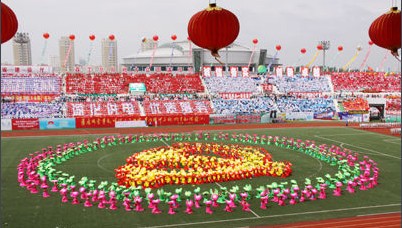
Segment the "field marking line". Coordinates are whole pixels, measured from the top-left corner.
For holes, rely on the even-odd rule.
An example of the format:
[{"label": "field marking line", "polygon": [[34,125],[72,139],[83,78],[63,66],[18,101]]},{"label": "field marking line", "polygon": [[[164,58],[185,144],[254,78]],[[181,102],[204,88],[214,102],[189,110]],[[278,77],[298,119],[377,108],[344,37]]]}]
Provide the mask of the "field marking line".
[{"label": "field marking line", "polygon": [[[399,138],[395,139],[384,139],[383,141],[387,143],[390,143],[400,145],[401,143],[401,139]],[[395,141],[397,142],[394,142]]]},{"label": "field marking line", "polygon": [[143,228],[150,228],[167,227],[188,226],[202,224],[218,223],[235,221],[250,220],[267,218],[282,217],[293,216],[311,214],[315,214],[326,213],[343,211],[358,210],[362,209],[379,208],[386,207],[401,206],[401,202],[396,204],[378,205],[360,207],[348,208],[344,208],[328,210],[314,211],[303,212],[295,213],[281,214],[264,216],[260,216],[259,218],[255,217],[237,218],[233,219],[217,220],[213,221],[195,222],[191,223],[173,224],[157,226],[153,226],[145,227]]},{"label": "field marking line", "polygon": [[384,215],[396,213],[400,213],[402,211],[393,211],[395,212],[391,212],[377,213],[368,214],[360,215],[355,216],[357,217],[372,216],[379,215]]},{"label": "field marking line", "polygon": [[366,132],[364,133],[369,134],[376,135],[382,137],[390,138],[394,139],[395,138],[400,138],[398,137],[397,137],[389,135],[379,133],[367,131],[362,129],[349,128],[352,130],[359,132]]},{"label": "field marking line", "polygon": [[[237,131],[258,130],[268,130],[266,129],[273,130],[293,129],[300,128],[304,129],[323,128],[344,128],[344,126],[312,126],[308,127],[297,127],[291,128],[293,127],[273,128],[268,127],[264,128],[236,128],[220,130],[221,129],[211,130],[200,130],[184,131],[181,132],[185,133],[196,133],[201,131],[212,132],[216,132]],[[102,134],[96,133],[92,134],[90,130],[84,130],[90,134],[80,134],[79,132],[75,134],[55,135],[44,135],[34,136],[36,135],[28,136],[1,136],[2,139],[24,138],[34,138],[53,137],[70,137],[88,135],[96,136],[97,135],[101,136],[108,135],[128,135],[128,133],[115,132],[101,133]],[[176,132],[159,132],[162,133],[178,133]],[[150,135],[153,132],[149,132]]]},{"label": "field marking line", "polygon": [[368,133],[353,134],[352,133],[344,134],[337,134],[325,135],[321,135],[324,136],[344,136],[355,135],[359,135],[374,134],[370,132],[366,132]]},{"label": "field marking line", "polygon": [[115,174],[114,173],[114,171],[112,171],[103,167],[100,163],[100,161],[114,154],[110,153],[108,154],[107,154],[103,156],[97,160],[97,166],[101,169],[107,172]]},{"label": "field marking line", "polygon": [[372,152],[378,154],[388,157],[389,157],[401,160],[401,157],[397,157],[395,156],[383,153],[373,150],[358,146],[351,144],[346,143],[344,142],[331,139],[323,137],[316,135],[313,136],[319,138],[326,140],[335,142],[340,143],[344,143],[345,145],[349,145],[349,146],[361,149]]},{"label": "field marking line", "polygon": [[310,178],[316,175],[320,172],[321,172],[321,171],[323,167],[321,160],[317,159],[319,158],[314,157],[314,159],[318,161],[320,166],[320,169],[319,167],[318,171],[311,175],[306,178]]},{"label": "field marking line", "polygon": [[[329,222],[321,221],[323,222],[317,221],[319,223],[314,225],[318,225],[323,227],[326,225],[332,226],[336,224],[341,224],[337,226],[335,227],[356,227],[357,224],[359,224],[359,227],[366,227],[363,225],[376,224],[380,224],[384,223],[383,218],[378,218],[376,219],[381,221],[368,221],[371,219],[363,220],[359,219],[357,220],[352,218],[346,221],[327,221]],[[286,227],[290,228],[294,228],[311,227],[312,225],[310,224],[297,225],[287,224],[288,225]],[[399,219],[392,219],[390,220],[385,221],[387,222],[397,222],[401,220]],[[352,224],[342,224],[343,223],[354,223]],[[377,226],[380,227],[382,226]]]}]

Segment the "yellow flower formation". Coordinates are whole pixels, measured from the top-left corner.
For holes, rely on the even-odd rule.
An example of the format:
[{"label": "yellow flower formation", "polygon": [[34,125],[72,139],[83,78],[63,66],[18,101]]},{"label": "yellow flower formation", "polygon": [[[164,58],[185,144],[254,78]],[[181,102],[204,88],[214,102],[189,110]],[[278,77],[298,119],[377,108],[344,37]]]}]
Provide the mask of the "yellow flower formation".
[{"label": "yellow flower formation", "polygon": [[292,171],[290,162],[273,162],[270,155],[265,149],[258,147],[240,145],[232,144],[232,145],[200,143],[176,143],[171,146],[167,146],[149,149],[133,155],[126,159],[127,164],[115,169],[118,184],[128,187],[133,186],[141,186],[145,188],[157,188],[167,184],[201,184],[205,183],[230,181],[262,176],[269,176],[286,177],[290,175]]}]

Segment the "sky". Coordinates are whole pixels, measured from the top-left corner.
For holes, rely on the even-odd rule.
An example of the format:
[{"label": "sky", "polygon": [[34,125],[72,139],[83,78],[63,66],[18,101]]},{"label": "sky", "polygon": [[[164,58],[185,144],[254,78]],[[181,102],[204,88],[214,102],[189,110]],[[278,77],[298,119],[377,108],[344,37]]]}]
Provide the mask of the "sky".
[{"label": "sky", "polygon": [[[112,34],[117,38],[119,63],[122,63],[122,58],[133,54],[139,51],[142,38],[158,35],[160,43],[171,42],[171,34],[177,34],[177,41],[188,38],[187,25],[192,15],[206,8],[210,0],[149,0],[145,1],[131,0],[115,0],[111,1],[101,0],[19,0],[15,1],[5,0],[1,2],[9,6],[16,13],[19,24],[18,32],[28,32],[31,38],[33,65],[40,64],[42,59],[46,60],[51,56],[59,56],[58,41],[61,36],[75,35],[75,52],[76,64],[81,59],[87,60],[90,49],[89,35],[94,34],[96,37],[91,55],[91,63],[95,65],[101,65],[101,40]],[[326,63],[339,67],[343,66],[351,60],[358,46],[362,46],[362,50],[350,67],[358,69],[363,62],[369,49],[369,42],[368,30],[372,22],[387,11],[394,5],[400,6],[402,0],[288,0],[216,0],[217,5],[234,13],[240,21],[240,32],[235,42],[248,47],[252,48],[254,37],[259,40],[257,48],[267,49],[269,54],[275,55],[275,47],[278,43],[282,48],[278,55],[282,64],[286,66],[295,65],[301,57],[299,64],[307,64],[314,56],[318,42],[322,40],[328,40],[332,44],[326,55]],[[367,66],[377,69],[385,59],[383,67],[385,70],[400,71],[401,67],[400,63],[384,49],[373,44],[367,60]],[[12,44],[11,40],[1,45],[1,61],[3,63],[13,63]],[[321,53],[313,64],[321,65],[323,61]],[[42,35],[47,32],[51,37],[46,41]],[[304,56],[300,52],[302,47],[308,50]],[[46,43],[46,53],[42,58],[42,52]],[[339,53],[337,46],[343,46],[343,51]]]}]

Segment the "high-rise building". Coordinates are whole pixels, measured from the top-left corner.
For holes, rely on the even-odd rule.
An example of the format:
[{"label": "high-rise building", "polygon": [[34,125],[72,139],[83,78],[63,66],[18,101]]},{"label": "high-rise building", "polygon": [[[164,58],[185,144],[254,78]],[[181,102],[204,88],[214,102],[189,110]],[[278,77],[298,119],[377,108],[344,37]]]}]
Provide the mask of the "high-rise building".
[{"label": "high-rise building", "polygon": [[61,71],[68,71],[72,72],[74,70],[75,62],[74,42],[73,40],[66,36],[64,36],[60,38],[59,43],[59,47],[60,63]]},{"label": "high-rise building", "polygon": [[102,39],[102,65],[105,69],[107,71],[118,71],[118,67],[117,50],[117,42],[114,38],[114,40],[110,40],[109,38],[105,39]]},{"label": "high-rise building", "polygon": [[28,33],[18,33],[14,36],[13,41],[13,47],[14,65],[19,66],[25,66],[32,65],[32,61],[31,46],[30,39]]}]

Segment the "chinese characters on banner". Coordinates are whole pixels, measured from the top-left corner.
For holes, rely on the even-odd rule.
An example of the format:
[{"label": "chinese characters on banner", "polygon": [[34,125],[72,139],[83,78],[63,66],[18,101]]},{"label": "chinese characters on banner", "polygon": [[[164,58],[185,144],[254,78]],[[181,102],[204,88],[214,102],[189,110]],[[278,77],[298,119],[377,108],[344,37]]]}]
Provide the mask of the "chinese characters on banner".
[{"label": "chinese characters on banner", "polygon": [[242,69],[242,76],[244,77],[248,77],[249,75],[249,68],[247,66],[243,66]]},{"label": "chinese characters on banner", "polygon": [[237,67],[231,66],[230,69],[230,76],[233,77],[237,77],[238,69]]},{"label": "chinese characters on banner", "polygon": [[301,74],[303,77],[307,77],[309,74],[309,68],[307,67],[301,67]]},{"label": "chinese characters on banner", "polygon": [[211,67],[207,66],[204,66],[203,69],[203,76],[206,77],[210,77],[211,75]]},{"label": "chinese characters on banner", "polygon": [[192,100],[165,100],[161,101],[145,101],[143,102],[145,113],[148,115],[163,115],[192,114],[209,114],[213,112],[212,108],[209,101],[205,100],[198,101]]},{"label": "chinese characters on banner", "polygon": [[286,75],[289,77],[293,77],[294,75],[294,68],[292,67],[286,67]]},{"label": "chinese characters on banner", "polygon": [[320,67],[316,66],[314,67],[313,68],[313,76],[316,77],[320,77]]},{"label": "chinese characters on banner", "polygon": [[118,116],[120,117],[136,115],[140,115],[139,107],[137,102],[133,101],[129,102],[91,102],[81,103],[67,102],[67,117],[89,117]]},{"label": "chinese characters on banner", "polygon": [[215,69],[215,75],[218,77],[222,77],[223,75],[223,68],[220,66],[216,66]]},{"label": "chinese characters on banner", "polygon": [[283,70],[282,66],[277,66],[279,67],[275,67],[275,72],[276,76],[281,77],[283,76]]}]

